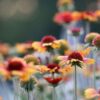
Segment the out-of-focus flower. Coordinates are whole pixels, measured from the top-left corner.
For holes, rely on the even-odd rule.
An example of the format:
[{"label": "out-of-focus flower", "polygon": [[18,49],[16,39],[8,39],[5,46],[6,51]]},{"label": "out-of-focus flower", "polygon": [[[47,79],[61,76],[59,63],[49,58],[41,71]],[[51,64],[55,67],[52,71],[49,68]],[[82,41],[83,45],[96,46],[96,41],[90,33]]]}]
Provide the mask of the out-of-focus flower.
[{"label": "out-of-focus flower", "polygon": [[92,44],[98,48],[100,48],[100,35],[97,35],[93,40]]},{"label": "out-of-focus flower", "polygon": [[92,33],[87,34],[85,38],[85,42],[89,44],[90,45],[92,45],[92,42],[94,38],[99,34],[95,32],[90,32]]},{"label": "out-of-focus flower", "polygon": [[51,46],[52,44],[56,39],[54,36],[48,35],[49,36],[44,36],[41,41],[41,42],[44,47]]},{"label": "out-of-focus flower", "polygon": [[65,54],[68,49],[69,51],[69,44],[66,40],[62,39],[61,40],[57,40],[53,42],[52,47],[57,50],[58,53],[62,55],[64,55]]},{"label": "out-of-focus flower", "polygon": [[[13,58],[9,60],[7,64],[6,64],[4,69],[5,69],[6,72],[7,70],[7,76],[5,77],[10,78],[15,77],[19,77],[20,79],[21,80],[25,81],[29,79],[29,78],[33,73],[37,73],[36,72],[35,68],[33,68],[27,64],[26,63],[22,58]],[[24,79],[25,79],[26,80],[24,80]]]},{"label": "out-of-focus flower", "polygon": [[86,64],[93,64],[94,63],[94,59],[86,58],[85,57],[87,53],[86,50],[89,50],[87,49],[82,51],[73,51],[68,54],[69,55],[64,56],[60,56],[57,58],[61,59],[61,61],[60,65],[63,66],[68,65],[73,66],[77,66],[81,68],[86,66]]},{"label": "out-of-focus flower", "polygon": [[78,21],[83,19],[82,14],[81,12],[75,11],[73,12],[72,13],[72,18],[74,21]]},{"label": "out-of-focus flower", "polygon": [[27,64],[30,63],[32,63],[34,65],[39,65],[40,61],[39,63],[39,59],[32,55],[27,55],[24,57],[24,61],[25,60]]},{"label": "out-of-focus flower", "polygon": [[62,77],[55,77],[57,78],[49,77],[44,77],[45,80],[49,83],[53,85],[58,85],[59,83],[62,79]]},{"label": "out-of-focus flower", "polygon": [[100,10],[96,10],[95,13],[95,14],[99,19],[100,17]]},{"label": "out-of-focus flower", "polygon": [[85,20],[89,21],[94,22],[98,21],[98,19],[95,13],[94,12],[86,11],[87,12],[83,12],[83,20]]},{"label": "out-of-focus flower", "polygon": [[45,47],[40,43],[42,42],[33,42],[32,45],[33,49],[39,52],[45,52],[46,51],[46,47]]},{"label": "out-of-focus flower", "polygon": [[54,49],[52,45],[53,45],[53,42],[57,39],[53,36],[49,35],[48,36],[44,36],[41,40],[40,42],[33,42],[32,47],[36,50],[42,52],[47,50],[48,51],[52,51],[50,50]]},{"label": "out-of-focus flower", "polygon": [[27,51],[33,50],[32,47],[32,43],[31,42],[28,42],[24,43],[17,43],[16,46],[17,53],[21,54],[25,54],[29,52]]},{"label": "out-of-focus flower", "polygon": [[99,96],[100,96],[100,95],[97,90],[96,90],[92,88],[88,88],[90,89],[86,89],[85,92],[85,98],[88,99],[93,99]]},{"label": "out-of-focus flower", "polygon": [[54,22],[61,25],[64,24],[68,24],[72,22],[73,20],[71,13],[72,12],[61,12],[57,13],[54,17]]},{"label": "out-of-focus flower", "polygon": [[79,36],[82,32],[81,33],[81,28],[75,27],[73,28],[71,28],[68,33],[69,34],[73,36]]},{"label": "out-of-focus flower", "polygon": [[68,5],[73,3],[73,0],[58,0],[57,4],[58,8],[60,6]]},{"label": "out-of-focus flower", "polygon": [[0,53],[5,56],[6,55],[8,55],[10,49],[10,45],[5,43],[0,43]]}]

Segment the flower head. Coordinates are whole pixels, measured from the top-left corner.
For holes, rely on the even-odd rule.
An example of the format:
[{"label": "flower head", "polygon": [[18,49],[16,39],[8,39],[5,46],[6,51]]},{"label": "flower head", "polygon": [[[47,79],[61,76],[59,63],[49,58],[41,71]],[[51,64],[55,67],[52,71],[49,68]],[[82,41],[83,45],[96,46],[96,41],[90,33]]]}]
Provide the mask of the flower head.
[{"label": "flower head", "polygon": [[62,77],[58,77],[54,78],[50,77],[44,77],[45,80],[49,83],[55,86],[59,84],[59,83],[62,79]]},{"label": "flower head", "polygon": [[41,41],[42,44],[47,43],[51,43],[55,41],[57,39],[53,36],[49,35],[48,36],[44,36]]},{"label": "flower head", "polygon": [[70,29],[68,33],[69,33],[74,36],[79,36],[81,33],[81,28],[76,27],[71,29]]},{"label": "flower head", "polygon": [[88,99],[93,99],[99,96],[100,96],[100,95],[95,89],[91,88],[87,89],[85,91],[85,98]]},{"label": "flower head", "polygon": [[25,66],[26,68],[26,64],[22,59],[16,58],[14,58],[8,62],[7,69],[9,72],[16,71],[20,71],[24,70]]},{"label": "flower head", "polygon": [[81,67],[82,69],[83,66],[87,66],[84,64],[93,64],[94,62],[94,60],[89,58],[85,58],[85,57],[87,53],[87,51],[86,50],[89,50],[87,49],[85,50],[83,51],[74,51],[70,52],[67,56],[61,56],[58,58],[62,60],[61,61],[60,65],[62,66],[67,64],[68,65]]},{"label": "flower head", "polygon": [[93,40],[92,44],[98,48],[100,48],[100,35],[99,35],[97,36],[93,39]]},{"label": "flower head", "polygon": [[98,20],[98,19],[95,13],[94,12],[86,11],[87,12],[83,12],[83,19],[89,21],[94,22]]},{"label": "flower head", "polygon": [[88,34],[87,34],[85,38],[85,42],[89,44],[90,45],[92,45],[92,42],[94,38],[99,34],[95,32],[93,32]]},{"label": "flower head", "polygon": [[58,24],[67,24],[71,22],[72,22],[72,16],[70,12],[61,12],[57,13],[54,17],[54,22],[56,22]]},{"label": "flower head", "polygon": [[27,63],[31,63],[31,61],[34,65],[38,65],[39,63],[39,59],[38,59],[32,55],[26,55],[24,58],[24,59],[26,62]]},{"label": "flower head", "polygon": [[60,6],[69,5],[67,4],[72,4],[73,2],[73,0],[58,0],[57,4],[58,8]]},{"label": "flower head", "polygon": [[47,67],[54,72],[59,72],[57,71],[61,68],[60,67],[58,64],[54,63],[52,64],[48,64]]}]

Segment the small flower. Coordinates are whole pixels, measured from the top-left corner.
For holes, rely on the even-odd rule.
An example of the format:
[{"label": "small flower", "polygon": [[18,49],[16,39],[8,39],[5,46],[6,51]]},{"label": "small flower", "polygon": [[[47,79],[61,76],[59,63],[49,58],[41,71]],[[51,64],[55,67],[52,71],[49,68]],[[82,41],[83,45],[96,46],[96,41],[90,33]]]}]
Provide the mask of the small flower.
[{"label": "small flower", "polygon": [[58,0],[57,4],[58,8],[60,6],[69,5],[67,4],[72,4],[73,2],[73,0]]},{"label": "small flower", "polygon": [[27,64],[32,62],[34,65],[38,65],[39,63],[39,59],[38,59],[32,55],[27,55],[24,57],[24,61],[25,60]]},{"label": "small flower", "polygon": [[98,20],[98,19],[95,13],[94,12],[86,11],[87,12],[83,12],[83,19],[88,21],[95,22]]},{"label": "small flower", "polygon": [[62,79],[62,77],[58,77],[54,78],[50,77],[44,77],[45,80],[49,83],[53,85],[58,85],[59,83]]},{"label": "small flower", "polygon": [[67,56],[61,56],[57,58],[61,59],[61,61],[60,65],[62,66],[69,65],[73,66],[77,66],[81,68],[84,66],[87,66],[84,64],[93,64],[94,62],[94,60],[92,59],[87,58],[83,57],[86,56],[87,52],[85,51],[89,49],[87,49],[81,52],[82,51],[74,51],[70,52]]},{"label": "small flower", "polygon": [[95,13],[95,14],[99,19],[100,17],[100,10],[96,10]]},{"label": "small flower", "polygon": [[68,23],[72,22],[72,16],[70,12],[61,12],[57,13],[54,17],[54,22],[58,24],[70,24]]},{"label": "small flower", "polygon": [[79,36],[81,33],[81,28],[76,27],[71,29],[70,29],[68,33],[74,36]]},{"label": "small flower", "polygon": [[98,36],[98,33],[94,32],[87,34],[85,38],[85,42],[89,44],[90,45],[92,45],[92,42],[95,37]]},{"label": "small flower", "polygon": [[88,99],[93,99],[99,96],[100,96],[100,95],[95,89],[91,88],[87,89],[85,91],[85,98]]},{"label": "small flower", "polygon": [[[7,70],[7,75],[10,77],[16,77],[16,75],[19,79],[25,81],[29,79],[31,75],[37,72],[34,67],[32,67],[25,62],[24,59],[20,58],[11,58],[13,59],[9,60],[5,68],[6,72]],[[24,79],[25,79],[26,80],[24,80]]]},{"label": "small flower", "polygon": [[100,35],[99,35],[97,36],[93,39],[93,40],[92,44],[98,48],[100,48]]},{"label": "small flower", "polygon": [[13,58],[13,59],[9,61],[7,67],[7,71],[11,72],[14,71],[23,71],[26,66],[26,65],[25,61],[19,58]]},{"label": "small flower", "polygon": [[75,11],[73,12],[72,13],[72,18],[74,21],[78,21],[83,19],[82,14],[81,12]]},{"label": "small flower", "polygon": [[53,36],[49,35],[48,36],[44,36],[41,41],[41,42],[43,46],[47,46],[52,45],[52,43],[57,39]]},{"label": "small flower", "polygon": [[59,72],[57,71],[61,68],[60,67],[58,64],[54,63],[52,64],[48,64],[47,66],[51,71],[52,72]]}]

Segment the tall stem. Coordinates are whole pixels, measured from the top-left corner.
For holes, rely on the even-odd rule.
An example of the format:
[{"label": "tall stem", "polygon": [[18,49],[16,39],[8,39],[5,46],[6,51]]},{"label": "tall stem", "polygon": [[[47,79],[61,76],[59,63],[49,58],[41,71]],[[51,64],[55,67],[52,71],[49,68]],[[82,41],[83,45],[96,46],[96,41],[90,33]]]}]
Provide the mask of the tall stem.
[{"label": "tall stem", "polygon": [[90,31],[90,23],[88,22],[86,22],[86,33],[87,35]]},{"label": "tall stem", "polygon": [[52,100],[57,100],[56,89],[57,88],[53,86],[52,96]]},{"label": "tall stem", "polygon": [[[93,68],[93,85],[96,90],[96,66],[97,66],[95,61]],[[96,62],[97,56],[96,52],[98,51],[94,52],[93,50],[93,57],[95,60]]]},{"label": "tall stem", "polygon": [[77,66],[75,64],[74,69],[74,100],[77,100]]}]

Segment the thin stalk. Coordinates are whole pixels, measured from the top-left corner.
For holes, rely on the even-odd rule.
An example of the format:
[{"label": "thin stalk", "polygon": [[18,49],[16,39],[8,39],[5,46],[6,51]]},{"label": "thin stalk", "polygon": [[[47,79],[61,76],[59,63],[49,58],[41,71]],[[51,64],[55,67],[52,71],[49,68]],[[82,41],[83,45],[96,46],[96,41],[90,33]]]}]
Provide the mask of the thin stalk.
[{"label": "thin stalk", "polygon": [[52,100],[57,100],[56,89],[57,88],[53,86],[52,96]]},{"label": "thin stalk", "polygon": [[77,100],[77,66],[74,66],[74,100]]},{"label": "thin stalk", "polygon": [[[93,86],[96,90],[96,67],[97,65],[95,61],[93,68]],[[93,50],[93,57],[95,60],[96,62],[97,56],[96,51],[95,53]]]},{"label": "thin stalk", "polygon": [[86,33],[87,35],[90,31],[90,24],[87,20],[86,25]]}]

